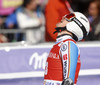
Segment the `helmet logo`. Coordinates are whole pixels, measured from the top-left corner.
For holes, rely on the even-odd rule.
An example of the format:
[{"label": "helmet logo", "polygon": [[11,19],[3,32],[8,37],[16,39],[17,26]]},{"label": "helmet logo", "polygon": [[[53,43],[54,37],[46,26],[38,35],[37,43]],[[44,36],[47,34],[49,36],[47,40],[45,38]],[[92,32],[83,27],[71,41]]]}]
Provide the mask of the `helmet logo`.
[{"label": "helmet logo", "polygon": [[80,18],[82,19],[87,22],[88,22],[85,18],[81,17]]},{"label": "helmet logo", "polygon": [[74,20],[80,27],[84,26],[75,18],[73,18],[73,22]]}]

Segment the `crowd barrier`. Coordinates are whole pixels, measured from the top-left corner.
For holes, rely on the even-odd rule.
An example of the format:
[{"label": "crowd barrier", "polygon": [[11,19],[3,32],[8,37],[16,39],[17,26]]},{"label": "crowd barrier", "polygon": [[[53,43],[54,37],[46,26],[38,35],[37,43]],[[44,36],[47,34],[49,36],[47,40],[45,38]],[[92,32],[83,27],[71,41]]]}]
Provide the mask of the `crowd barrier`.
[{"label": "crowd barrier", "polygon": [[[44,25],[40,25],[42,26],[38,26],[30,28],[18,29],[19,28],[14,29],[16,28],[10,29],[3,29],[1,26],[0,30],[0,34],[3,34],[8,40],[9,42],[11,40],[12,42],[15,41],[21,40],[19,41],[23,40],[26,41],[30,41],[34,43],[44,42],[45,30],[45,29]],[[2,37],[1,38],[5,41]],[[11,39],[14,38],[13,40]]]},{"label": "crowd barrier", "polygon": [[[0,45],[0,85],[43,85],[44,70],[45,66],[45,62],[49,52],[54,43],[50,44],[45,44],[34,45],[16,46],[8,46]],[[79,77],[77,85],[100,85],[100,44],[81,43],[78,43],[79,47],[81,51],[81,70],[79,74]]]}]

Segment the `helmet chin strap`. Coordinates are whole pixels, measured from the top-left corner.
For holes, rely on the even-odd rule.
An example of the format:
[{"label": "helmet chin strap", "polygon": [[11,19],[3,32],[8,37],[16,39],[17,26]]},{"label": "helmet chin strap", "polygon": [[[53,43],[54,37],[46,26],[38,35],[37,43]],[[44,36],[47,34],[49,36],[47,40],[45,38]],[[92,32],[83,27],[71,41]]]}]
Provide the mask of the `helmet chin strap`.
[{"label": "helmet chin strap", "polygon": [[57,30],[52,33],[54,34],[58,32],[60,32],[66,30],[66,26],[64,27],[56,27],[55,30]]},{"label": "helmet chin strap", "polygon": [[[66,29],[66,25],[65,27],[56,27],[55,30],[57,30],[52,33],[54,34],[65,30],[69,31]],[[71,32],[73,36],[73,39],[76,41],[78,41],[78,39],[76,35]]]}]

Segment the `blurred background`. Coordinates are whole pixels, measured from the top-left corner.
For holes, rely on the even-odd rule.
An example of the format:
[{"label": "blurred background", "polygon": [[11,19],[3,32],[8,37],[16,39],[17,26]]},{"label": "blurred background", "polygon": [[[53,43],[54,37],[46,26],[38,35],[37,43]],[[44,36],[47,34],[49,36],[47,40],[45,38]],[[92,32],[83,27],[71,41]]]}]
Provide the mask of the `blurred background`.
[{"label": "blurred background", "polygon": [[53,33],[55,29],[54,28],[56,27],[56,23],[60,22],[63,16],[74,11],[78,11],[86,15],[86,16],[89,20],[91,25],[89,34],[86,38],[81,41],[76,44],[78,44],[80,49],[81,49],[81,60],[82,64],[78,83],[77,85],[90,85],[88,84],[95,85],[100,85],[100,64],[99,59],[100,61],[100,27],[100,0],[0,0],[0,52],[0,85],[43,85],[43,80],[45,63],[46,59],[51,48],[54,44],[56,40],[57,35],[56,34],[54,35]]}]

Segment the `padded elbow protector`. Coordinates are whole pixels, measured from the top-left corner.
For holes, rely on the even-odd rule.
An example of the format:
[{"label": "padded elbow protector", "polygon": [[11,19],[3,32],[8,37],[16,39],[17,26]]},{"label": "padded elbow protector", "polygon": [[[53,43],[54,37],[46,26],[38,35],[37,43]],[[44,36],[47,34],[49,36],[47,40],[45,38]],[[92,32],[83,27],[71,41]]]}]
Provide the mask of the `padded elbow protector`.
[{"label": "padded elbow protector", "polygon": [[70,78],[66,78],[68,79],[64,79],[61,85],[74,85],[73,82],[74,81]]}]

